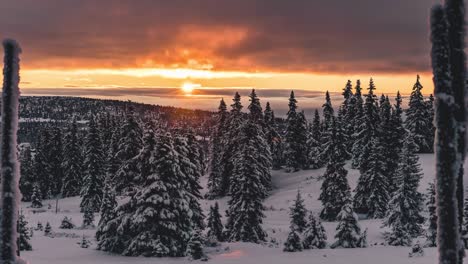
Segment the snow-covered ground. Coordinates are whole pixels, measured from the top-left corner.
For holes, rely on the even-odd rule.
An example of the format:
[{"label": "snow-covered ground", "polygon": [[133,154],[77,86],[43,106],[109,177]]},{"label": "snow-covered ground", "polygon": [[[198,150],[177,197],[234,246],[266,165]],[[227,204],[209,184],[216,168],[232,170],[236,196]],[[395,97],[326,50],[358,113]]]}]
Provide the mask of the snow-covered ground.
[{"label": "snow-covered ground", "polygon": [[[409,247],[399,247],[383,246],[381,220],[361,220],[360,224],[362,229],[368,228],[368,239],[369,247],[364,249],[338,249],[308,250],[296,253],[286,253],[282,251],[282,245],[289,229],[289,207],[294,199],[298,188],[302,192],[307,208],[316,213],[320,213],[321,203],[317,199],[320,193],[321,181],[317,181],[317,177],[323,174],[324,169],[287,173],[280,171],[273,171],[273,183],[275,188],[270,197],[265,200],[266,214],[264,221],[264,227],[269,236],[268,241],[265,245],[259,245],[247,243],[224,243],[221,247],[207,249],[210,258],[209,262],[218,264],[231,263],[256,264],[261,263],[282,264],[286,263],[291,264],[314,263],[326,264],[349,263],[377,263],[381,264],[412,263],[437,263],[437,254],[435,248],[424,248],[425,255],[421,257],[408,258]],[[53,238],[44,236],[43,231],[35,231],[32,240],[33,251],[21,253],[32,264],[59,264],[77,263],[84,264],[88,263],[103,264],[136,263],[140,264],[149,263],[188,263],[189,259],[181,258],[164,258],[124,257],[95,250],[96,244],[93,240],[95,230],[83,230],[77,229],[67,230],[59,229],[60,223],[64,216],[72,217],[74,223],[78,226],[82,223],[82,215],[79,211],[79,198],[65,198],[59,201],[59,212],[55,214],[55,201],[44,201],[44,212],[35,212],[29,208],[27,203],[23,203],[22,208],[30,227],[35,227],[39,221],[44,225],[49,221],[55,234]],[[425,193],[429,182],[434,179],[434,158],[432,154],[422,154],[420,159],[425,177],[421,181],[420,191]],[[327,232],[329,244],[333,243],[336,224],[335,222],[323,222],[324,226]],[[355,188],[359,174],[358,171],[351,169],[347,164],[348,176],[351,187]],[[87,237],[93,242],[90,248],[84,249],[77,244],[81,241],[83,235]],[[222,212],[226,209],[227,197],[218,201]],[[214,201],[204,201],[202,202],[205,212]],[[206,178],[202,178],[202,184],[206,186]],[[47,209],[47,203],[51,203],[51,208]],[[419,240],[424,243],[424,237]],[[468,258],[463,262],[468,264]]]}]

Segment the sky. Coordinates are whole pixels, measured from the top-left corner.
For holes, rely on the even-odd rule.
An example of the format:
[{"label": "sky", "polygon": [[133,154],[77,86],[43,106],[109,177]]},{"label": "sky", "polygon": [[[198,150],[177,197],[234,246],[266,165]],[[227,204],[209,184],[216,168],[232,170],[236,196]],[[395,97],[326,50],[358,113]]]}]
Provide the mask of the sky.
[{"label": "sky", "polygon": [[320,105],[327,89],[337,98],[347,81],[360,79],[366,88],[370,77],[374,78],[378,93],[394,95],[398,89],[404,94],[410,93],[416,74],[421,74],[425,94],[429,94],[433,89],[430,70],[429,15],[430,9],[438,0],[247,0],[98,0],[1,0],[0,5],[0,38],[16,38],[22,46],[21,67],[21,87],[24,95],[64,95],[119,99],[192,108],[215,109],[220,98],[230,99],[237,89],[245,96],[251,88],[256,88],[262,101],[271,101],[274,108],[283,111],[287,106],[287,97],[291,89],[297,91],[300,107],[311,109]]}]

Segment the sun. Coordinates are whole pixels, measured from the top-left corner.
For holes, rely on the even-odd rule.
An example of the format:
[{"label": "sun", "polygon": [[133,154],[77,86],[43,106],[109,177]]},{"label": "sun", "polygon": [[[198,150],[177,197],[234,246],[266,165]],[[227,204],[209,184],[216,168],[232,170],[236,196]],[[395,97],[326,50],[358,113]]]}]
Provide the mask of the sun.
[{"label": "sun", "polygon": [[190,82],[186,82],[182,84],[181,89],[185,94],[191,94],[194,90],[196,88],[202,86],[199,84],[195,84]]}]

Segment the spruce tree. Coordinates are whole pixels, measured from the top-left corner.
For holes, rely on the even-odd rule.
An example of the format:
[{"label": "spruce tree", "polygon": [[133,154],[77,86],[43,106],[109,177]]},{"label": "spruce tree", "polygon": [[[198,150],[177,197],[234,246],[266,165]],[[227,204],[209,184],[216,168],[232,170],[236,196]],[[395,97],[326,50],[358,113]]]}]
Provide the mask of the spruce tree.
[{"label": "spruce tree", "polygon": [[75,226],[73,222],[72,223],[72,219],[66,216],[62,219],[61,224],[59,227],[61,229],[71,229],[75,228]]},{"label": "spruce tree", "polygon": [[327,131],[330,125],[331,125],[332,119],[334,115],[334,109],[333,109],[331,101],[329,92],[327,91],[326,90],[325,102],[322,106],[323,120],[322,127],[322,131]]},{"label": "spruce tree", "polygon": [[345,86],[345,88],[343,88],[343,92],[342,94],[344,98],[343,105],[344,113],[342,114],[346,115],[348,112],[350,108],[349,107],[349,103],[350,101],[353,97],[352,87],[352,83],[351,80],[348,80]]},{"label": "spruce tree", "polygon": [[109,222],[116,217],[116,213],[117,203],[116,199],[115,190],[112,186],[111,180],[108,176],[105,183],[103,193],[103,198],[100,210],[100,218],[98,223],[97,230],[95,236],[98,241],[102,240],[100,236],[106,232],[106,228]]},{"label": "spruce tree", "polygon": [[389,210],[383,225],[393,228],[387,239],[390,245],[409,245],[406,239],[400,240],[400,236],[407,237],[402,233],[407,232],[409,237],[416,237],[422,234],[422,224],[424,220],[421,214],[422,208],[422,194],[418,192],[419,182],[422,176],[420,165],[418,163],[419,158],[416,154],[417,146],[413,139],[412,135],[408,134],[406,138],[400,155],[398,168],[396,176],[398,187],[389,203]]},{"label": "spruce tree", "polygon": [[310,211],[306,229],[304,231],[303,236],[303,240],[302,244],[304,249],[322,249],[326,247],[327,242],[327,236],[324,228],[320,221],[320,219],[315,217],[313,213]]},{"label": "spruce tree", "polygon": [[421,153],[425,153],[430,152],[432,148],[431,144],[432,142],[428,139],[427,134],[428,129],[432,130],[431,126],[432,122],[428,117],[427,106],[425,102],[421,91],[423,87],[420,82],[420,78],[418,74],[417,76],[416,83],[414,84],[411,95],[409,100],[409,107],[406,113],[405,126],[414,136],[414,139],[418,147],[418,151]]},{"label": "spruce tree", "polygon": [[322,134],[320,122],[320,116],[317,108],[314,113],[314,117],[311,125],[309,131],[308,139],[307,143],[308,149],[308,163],[311,169],[316,169],[322,167],[324,162],[321,155],[322,151],[322,147],[321,140]]},{"label": "spruce tree", "polygon": [[86,138],[85,147],[84,173],[83,186],[80,194],[82,198],[80,205],[82,213],[88,207],[95,212],[99,212],[102,198],[102,190],[104,178],[103,163],[103,157],[99,135],[93,119],[91,119],[89,123],[88,133]]},{"label": "spruce tree", "polygon": [[267,102],[265,107],[264,114],[264,118],[266,129],[266,139],[270,149],[272,164],[272,168],[276,170],[280,169],[283,163],[283,155],[282,140],[281,136],[277,131],[274,112],[271,108],[270,104],[271,103]]},{"label": "spruce tree", "polygon": [[62,165],[63,167],[63,149],[62,134],[60,128],[56,127],[51,130],[51,139],[49,147],[49,156],[46,164],[47,164],[49,175],[49,183],[50,181],[49,190],[52,195],[48,197],[49,199],[55,197],[60,194],[61,190],[62,190],[63,176],[64,175]]},{"label": "spruce tree", "polygon": [[[391,118],[391,125],[385,129],[389,129],[389,138],[387,142],[392,142],[389,146],[389,151],[387,159],[388,161],[388,175],[395,175],[398,165],[399,155],[403,146],[403,142],[405,138],[405,129],[403,125],[402,112],[403,114],[402,105],[402,100],[399,90],[395,99],[396,103],[392,109]],[[397,188],[394,179],[390,183],[392,192]]]},{"label": "spruce tree", "polygon": [[208,181],[208,192],[206,197],[212,199],[217,197],[222,196],[222,185],[223,173],[225,164],[223,164],[222,160],[225,147],[225,133],[227,133],[227,119],[228,115],[226,105],[223,99],[221,99],[218,109],[216,125],[213,132],[211,136],[210,147],[210,169]]},{"label": "spruce tree", "polygon": [[46,225],[44,229],[44,236],[49,236],[51,234],[52,230],[52,228],[49,222],[46,222]]},{"label": "spruce tree", "polygon": [[30,232],[28,227],[28,223],[26,220],[24,215],[20,212],[18,220],[17,228],[17,232],[19,235],[17,244],[20,251],[31,251],[32,249],[30,242],[31,237]]},{"label": "spruce tree", "polygon": [[291,91],[289,102],[289,108],[286,121],[287,123],[287,127],[285,137],[285,160],[288,170],[293,171],[297,171],[301,168],[302,164],[300,162],[302,153],[301,152],[302,147],[300,144],[297,130],[299,119],[297,111],[297,101],[295,98],[294,91]]},{"label": "spruce tree", "polygon": [[[436,202],[436,198],[435,187],[434,183],[430,182],[429,184],[428,191],[428,197],[426,202],[426,206],[428,210],[429,214],[428,223],[428,228],[426,231],[426,244],[424,244],[428,247],[436,247],[437,245],[437,225]],[[467,244],[465,239],[465,241],[465,247]],[[465,205],[468,205],[468,203],[465,203]],[[465,214],[465,216],[468,216],[468,214]]]},{"label": "spruce tree", "polygon": [[192,260],[204,259],[206,256],[203,249],[203,245],[204,243],[202,235],[200,229],[195,229],[192,233],[189,241],[187,247],[186,255]]},{"label": "spruce tree", "polygon": [[302,198],[300,191],[298,190],[294,204],[290,207],[290,211],[289,215],[291,220],[291,228],[300,233],[302,233],[306,227],[307,224],[306,219],[307,210],[305,208],[304,201]]},{"label": "spruce tree", "polygon": [[262,185],[262,171],[266,169],[259,160],[259,156],[264,155],[257,152],[257,142],[255,139],[260,136],[260,129],[253,121],[249,121],[242,126],[239,141],[237,141],[240,150],[236,159],[232,177],[231,194],[231,198],[228,203],[229,207],[227,214],[228,218],[226,229],[226,237],[228,241],[238,241],[258,243],[265,240],[266,234],[261,226],[263,217],[264,217],[262,199],[265,195]]},{"label": "spruce tree", "polygon": [[342,133],[337,127],[335,117],[328,132],[329,138],[327,145],[325,147],[325,151],[328,161],[321,188],[321,193],[319,197],[324,207],[320,213],[320,217],[325,220],[334,221],[345,204],[351,197],[351,193],[347,178],[347,171],[344,167],[345,163],[345,147],[342,141]]},{"label": "spruce tree", "polygon": [[82,182],[83,173],[82,175],[83,163],[83,159],[78,139],[78,132],[76,118],[74,118],[70,127],[66,135],[64,140],[63,163],[62,165],[64,174],[62,188],[61,193],[63,197],[69,197],[79,195],[81,188]]},{"label": "spruce tree", "polygon": [[22,201],[31,201],[31,197],[33,192],[35,178],[34,180],[33,161],[30,145],[25,147],[21,148],[20,157],[19,156],[20,162],[20,169],[21,175],[20,179],[19,186],[22,196]]},{"label": "spruce tree", "polygon": [[367,161],[366,169],[362,172],[358,180],[357,186],[355,190],[354,202],[354,206],[359,213],[366,213],[369,218],[382,218],[385,216],[389,200],[388,177],[384,169],[385,167],[382,146],[378,138],[371,139],[369,150],[369,154]]},{"label": "spruce tree", "polygon": [[381,95],[383,96],[380,105],[380,121],[378,129],[378,135],[380,139],[380,142],[383,153],[384,161],[384,169],[386,174],[388,178],[388,185],[390,189],[390,193],[394,191],[397,187],[394,181],[394,177],[395,171],[398,166],[398,157],[401,149],[394,148],[395,141],[391,141],[395,138],[394,136],[394,123],[392,119],[392,107],[389,100],[388,96]]},{"label": "spruce tree", "polygon": [[288,252],[295,252],[302,251],[303,247],[302,246],[301,239],[299,235],[297,230],[292,226],[291,225],[290,231],[288,235],[286,242],[285,240],[283,251]]},{"label": "spruce tree", "polygon": [[92,208],[90,204],[87,204],[85,208],[84,207],[84,212],[83,219],[82,228],[93,228],[95,227],[94,222],[94,208]]},{"label": "spruce tree", "polygon": [[336,232],[335,237],[336,241],[330,246],[333,248],[355,248],[359,246],[360,232],[360,227],[358,223],[358,218],[353,209],[351,201],[348,201],[343,207],[338,216],[339,223],[336,228],[337,234]]},{"label": "spruce tree", "polygon": [[40,188],[38,183],[34,184],[33,192],[31,198],[31,208],[42,208],[43,204],[42,203],[42,196],[40,192]]},{"label": "spruce tree", "polygon": [[221,220],[221,216],[219,212],[219,206],[217,202],[216,202],[214,206],[210,206],[210,209],[207,221],[207,226],[208,230],[207,233],[207,237],[211,238],[212,237],[216,238],[216,240],[221,242],[224,241],[223,229],[223,225]]}]

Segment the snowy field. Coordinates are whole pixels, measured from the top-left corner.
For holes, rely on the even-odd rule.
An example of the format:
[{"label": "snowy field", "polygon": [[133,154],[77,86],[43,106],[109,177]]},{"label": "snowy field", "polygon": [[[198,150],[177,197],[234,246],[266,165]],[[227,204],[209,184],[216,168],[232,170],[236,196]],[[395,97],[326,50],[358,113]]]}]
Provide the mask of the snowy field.
[{"label": "snowy field", "polygon": [[[295,198],[298,188],[302,192],[307,208],[317,214],[321,211],[321,203],[317,199],[320,194],[321,181],[316,179],[323,174],[324,169],[287,173],[280,171],[273,171],[273,183],[275,188],[270,197],[265,200],[266,214],[264,221],[264,228],[268,233],[268,241],[263,245],[244,243],[224,243],[218,248],[208,248],[207,252],[210,258],[209,262],[218,264],[231,263],[256,264],[260,263],[283,264],[298,264],[302,263],[333,264],[344,263],[353,264],[372,263],[387,264],[410,263],[437,263],[437,256],[435,248],[425,248],[423,257],[408,258],[409,247],[394,247],[381,245],[384,241],[382,234],[381,220],[363,220],[359,222],[362,229],[368,228],[368,239],[369,247],[364,249],[316,249],[293,253],[286,253],[282,251],[284,241],[289,230],[289,207]],[[64,216],[72,217],[74,223],[78,226],[82,223],[82,215],[79,211],[79,197],[59,200],[59,212],[55,214],[55,201],[43,201],[44,207],[43,212],[33,212],[28,203],[23,203],[22,208],[30,227],[35,227],[39,221],[45,226],[46,222],[50,222],[55,237],[45,237],[42,231],[35,231],[32,240],[33,251],[27,252],[21,252],[22,256],[33,264],[67,264],[76,263],[83,264],[87,263],[104,264],[136,263],[140,264],[149,263],[189,263],[189,259],[181,258],[164,258],[124,257],[95,250],[94,230],[85,230],[77,229],[67,230],[59,229],[60,223]],[[420,187],[420,191],[425,193],[429,182],[434,179],[434,157],[430,154],[422,154],[420,158],[424,174]],[[324,222],[329,244],[333,243],[336,222]],[[356,185],[359,174],[357,170],[350,170],[348,163],[348,180],[353,190]],[[78,245],[84,235],[93,242],[90,248],[84,249]],[[221,213],[225,211],[228,198],[218,200]],[[201,202],[206,212],[213,201],[205,201]],[[202,178],[202,186],[206,185],[206,178]],[[418,240],[422,243],[426,240],[422,237]],[[50,202],[51,209],[46,208]],[[468,258],[463,262],[468,264]],[[98,223],[98,216],[94,222]]]}]

